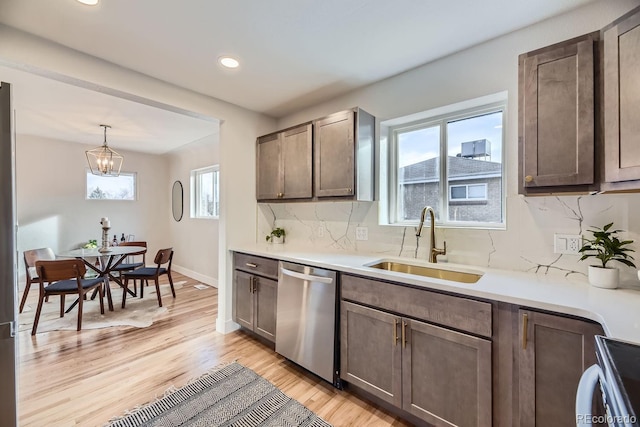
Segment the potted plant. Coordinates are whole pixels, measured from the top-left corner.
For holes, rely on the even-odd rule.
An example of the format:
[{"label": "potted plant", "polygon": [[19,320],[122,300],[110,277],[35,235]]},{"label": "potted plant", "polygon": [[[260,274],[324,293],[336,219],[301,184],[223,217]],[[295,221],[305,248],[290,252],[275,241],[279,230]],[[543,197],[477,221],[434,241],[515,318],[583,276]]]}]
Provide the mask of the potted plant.
[{"label": "potted plant", "polygon": [[277,227],[272,230],[270,234],[266,236],[266,241],[278,244],[280,244],[284,243],[285,231],[283,228]]},{"label": "potted plant", "polygon": [[619,270],[615,267],[608,266],[607,264],[612,261],[617,261],[627,266],[635,268],[635,264],[631,261],[635,259],[627,253],[635,251],[627,246],[634,242],[631,240],[619,240],[615,235],[622,230],[612,230],[613,223],[610,223],[601,228],[594,227],[590,232],[594,235],[592,239],[585,239],[584,244],[578,252],[582,253],[581,261],[591,257],[598,259],[599,265],[590,265],[588,275],[589,281],[592,285],[597,287],[614,289],[618,286],[619,278]]}]

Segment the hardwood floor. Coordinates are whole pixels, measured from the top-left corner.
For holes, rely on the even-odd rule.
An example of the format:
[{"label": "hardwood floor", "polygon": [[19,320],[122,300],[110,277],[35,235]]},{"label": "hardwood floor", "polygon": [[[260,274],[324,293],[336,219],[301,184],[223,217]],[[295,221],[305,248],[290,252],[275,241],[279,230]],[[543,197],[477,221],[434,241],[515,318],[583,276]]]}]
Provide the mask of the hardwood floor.
[{"label": "hardwood floor", "polygon": [[[40,332],[32,338],[30,329],[19,333],[19,426],[101,426],[111,418],[162,395],[172,384],[178,387],[216,366],[235,360],[252,369],[335,426],[410,426],[378,407],[344,391],[337,390],[327,383],[304,371],[245,333],[238,331],[225,335],[216,332],[217,290],[211,287],[201,290],[194,287],[197,281],[174,272],[174,281],[187,281],[176,292],[176,300],[163,293],[163,304],[169,311],[159,317],[148,328],[116,327],[92,330]],[[30,293],[28,303],[36,304],[37,294],[35,286]],[[77,316],[75,309],[66,316]],[[51,304],[58,304],[57,298],[52,298]]]}]

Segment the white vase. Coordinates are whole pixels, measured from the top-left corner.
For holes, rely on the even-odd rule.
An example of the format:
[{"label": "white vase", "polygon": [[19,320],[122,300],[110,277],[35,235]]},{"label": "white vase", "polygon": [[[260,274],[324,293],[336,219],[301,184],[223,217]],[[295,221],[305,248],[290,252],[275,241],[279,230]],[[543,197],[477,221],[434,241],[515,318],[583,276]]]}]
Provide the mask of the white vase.
[{"label": "white vase", "polygon": [[619,270],[614,267],[607,267],[605,268],[597,266],[588,266],[588,273],[589,283],[596,287],[610,289],[614,289],[618,287],[619,281]]}]

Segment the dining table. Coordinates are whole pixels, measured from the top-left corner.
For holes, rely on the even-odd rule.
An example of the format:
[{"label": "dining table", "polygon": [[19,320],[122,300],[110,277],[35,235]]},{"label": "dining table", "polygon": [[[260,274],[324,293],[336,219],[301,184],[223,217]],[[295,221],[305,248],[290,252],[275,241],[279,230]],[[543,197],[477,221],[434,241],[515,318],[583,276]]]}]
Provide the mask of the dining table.
[{"label": "dining table", "polygon": [[[105,292],[107,299],[109,311],[114,311],[110,285],[110,281],[114,281],[133,296],[137,296],[133,292],[124,286],[119,275],[112,275],[113,270],[125,260],[128,255],[140,252],[147,249],[141,246],[109,246],[107,252],[99,248],[83,248],[70,250],[57,253],[57,257],[81,259],[87,267],[97,273],[98,277],[103,278],[104,282]],[[66,311],[70,311],[77,304],[76,300]],[[97,265],[95,262],[96,258],[98,261]]]}]

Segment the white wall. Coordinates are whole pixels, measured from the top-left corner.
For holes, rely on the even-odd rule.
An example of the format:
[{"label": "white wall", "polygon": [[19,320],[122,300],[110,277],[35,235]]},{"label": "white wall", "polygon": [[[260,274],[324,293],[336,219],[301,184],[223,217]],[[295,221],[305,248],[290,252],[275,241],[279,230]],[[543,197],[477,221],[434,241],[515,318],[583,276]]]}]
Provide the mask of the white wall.
[{"label": "white wall", "polygon": [[[582,275],[587,269],[587,262],[578,262],[578,255],[559,255],[553,253],[553,233],[577,234],[585,233],[589,226],[601,226],[613,220],[617,227],[628,231],[628,236],[636,240],[635,249],[640,248],[640,220],[637,214],[640,203],[640,194],[618,195],[543,197],[525,198],[517,194],[517,114],[518,110],[517,59],[519,54],[600,29],[637,5],[638,1],[622,0],[612,2],[603,0],[431,63],[281,119],[277,128],[284,128],[354,106],[359,106],[381,119],[390,119],[508,90],[508,102],[506,140],[507,227],[505,231],[485,230],[438,229],[437,242],[448,241],[448,261],[545,274]],[[378,226],[378,203],[323,202],[259,205],[258,239],[262,240],[274,223],[287,229],[287,245],[327,250],[373,252],[382,255],[427,258],[428,237],[423,237],[417,244],[414,227]],[[355,241],[355,226],[368,226],[369,241]],[[623,278],[637,282],[634,269],[623,268]]]},{"label": "white wall", "polygon": [[218,315],[216,326],[219,331],[228,332],[237,326],[231,321],[231,257],[228,249],[236,244],[255,240],[256,232],[255,169],[255,139],[276,129],[274,119],[210,97],[195,93],[62,46],[0,24],[0,61],[3,65],[21,68],[60,79],[81,86],[141,102],[161,103],[220,119],[221,210],[219,225],[219,282]]},{"label": "white wall", "polygon": [[115,233],[119,241],[122,232],[126,235],[134,234],[136,239],[147,241],[150,254],[154,254],[158,249],[171,245],[171,238],[167,228],[169,206],[168,161],[161,156],[120,150],[125,158],[122,172],[136,172],[137,201],[89,200],[85,199],[87,160],[84,152],[92,146],[19,134],[16,137],[16,168],[17,212],[19,225],[18,236],[18,251],[50,246],[56,252],[78,248],[91,239],[101,241],[100,217],[108,217],[111,223],[110,240]]},{"label": "white wall", "polygon": [[190,217],[191,192],[190,177],[190,171],[192,170],[219,164],[219,135],[217,133],[186,145],[168,154],[169,166],[169,185],[178,180],[183,184],[184,204],[184,211],[182,219],[177,223],[169,213],[170,218],[168,228],[174,247],[174,264],[177,271],[213,286],[218,286],[218,265],[219,219],[203,219]]}]

